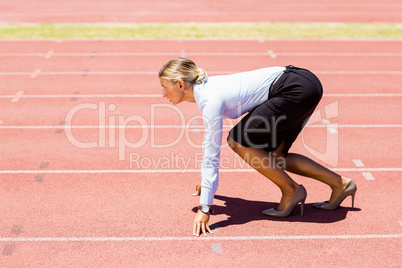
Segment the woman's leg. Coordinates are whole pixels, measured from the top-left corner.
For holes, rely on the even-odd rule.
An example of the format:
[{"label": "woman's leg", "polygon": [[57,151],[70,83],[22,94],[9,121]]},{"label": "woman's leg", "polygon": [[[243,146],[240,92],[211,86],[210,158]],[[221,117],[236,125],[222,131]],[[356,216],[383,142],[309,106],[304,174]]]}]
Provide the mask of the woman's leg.
[{"label": "woman's leg", "polygon": [[300,175],[316,179],[326,184],[331,187],[332,193],[329,202],[330,203],[334,202],[339,195],[347,185],[350,180],[339,175],[319,164],[307,157],[299,154],[289,153],[285,158],[285,170]]},{"label": "woman's leg", "polygon": [[[288,149],[284,141],[274,152],[269,153],[264,150],[251,147],[245,147],[236,142],[229,135],[228,140],[229,146],[244,160],[252,167],[279,187],[282,193],[282,197],[277,210],[283,210],[287,208],[299,186],[283,169],[292,173],[315,179],[324,183],[331,187],[332,191],[329,203],[334,202],[349,182],[349,179],[341,176],[328,169],[309,158],[302,155],[291,153],[288,154],[284,157]],[[284,162],[283,168],[276,165],[276,163],[280,163],[282,159]],[[263,163],[271,163],[268,165]]]},{"label": "woman's leg", "polygon": [[288,207],[292,200],[296,192],[299,188],[299,185],[284,171],[282,167],[277,166],[276,163],[282,162],[279,160],[286,161],[283,159],[284,151],[284,142],[274,152],[270,153],[266,152],[265,150],[251,147],[245,147],[241,145],[235,141],[229,136],[228,141],[229,146],[244,160],[252,167],[260,173],[269,179],[275,184],[279,187],[282,193],[282,197],[279,205],[276,210],[284,210]]}]

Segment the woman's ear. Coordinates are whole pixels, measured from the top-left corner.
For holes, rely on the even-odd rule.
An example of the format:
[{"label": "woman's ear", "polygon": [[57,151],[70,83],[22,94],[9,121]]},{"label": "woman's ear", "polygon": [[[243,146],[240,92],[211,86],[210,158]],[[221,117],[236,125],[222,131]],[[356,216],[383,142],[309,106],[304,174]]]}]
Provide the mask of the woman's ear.
[{"label": "woman's ear", "polygon": [[178,83],[179,89],[183,91],[185,87],[185,83],[184,80],[180,79],[179,81],[178,79]]}]

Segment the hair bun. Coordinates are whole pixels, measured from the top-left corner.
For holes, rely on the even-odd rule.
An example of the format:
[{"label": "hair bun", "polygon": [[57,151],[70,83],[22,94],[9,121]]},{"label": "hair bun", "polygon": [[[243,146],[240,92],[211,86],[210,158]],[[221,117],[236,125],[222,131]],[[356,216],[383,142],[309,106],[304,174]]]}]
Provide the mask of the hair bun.
[{"label": "hair bun", "polygon": [[198,68],[198,78],[196,80],[196,84],[202,83],[208,80],[208,76],[205,70],[201,68]]}]

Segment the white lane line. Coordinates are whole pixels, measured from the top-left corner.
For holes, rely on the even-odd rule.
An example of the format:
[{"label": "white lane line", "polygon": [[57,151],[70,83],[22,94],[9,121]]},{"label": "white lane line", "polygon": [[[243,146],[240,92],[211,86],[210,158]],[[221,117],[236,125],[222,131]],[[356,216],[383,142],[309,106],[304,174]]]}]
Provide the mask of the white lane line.
[{"label": "white lane line", "polygon": [[[69,125],[59,126],[61,125],[53,126],[8,126],[0,124],[0,129],[29,129],[33,130],[38,129],[36,130],[45,129],[64,129],[68,128],[75,129],[101,129],[106,128],[110,129],[114,128],[119,129],[140,129],[144,128],[153,129],[179,129],[183,128],[188,129],[199,129],[200,131],[204,131],[204,125],[190,125],[192,126],[184,125],[132,125],[108,125],[104,126],[92,125],[83,126],[73,125]],[[402,128],[402,124],[389,125],[375,124],[370,125],[341,125],[333,126],[333,128]],[[304,128],[327,128],[327,125],[308,125]],[[224,125],[223,128],[228,129],[232,128],[234,126],[228,125]]]},{"label": "white lane line", "polygon": [[[80,95],[74,94],[76,95],[67,94],[69,95],[57,94],[47,94],[45,95],[22,95],[24,96],[16,95],[0,95],[0,98],[16,98],[14,97],[23,98],[69,98],[73,97],[80,98],[162,98],[162,94],[92,94]],[[349,94],[345,93],[346,94],[324,94],[323,97],[402,97],[402,93],[382,93],[374,94],[370,93],[352,94],[354,93]]]},{"label": "white lane line", "polygon": [[[84,74],[89,75],[157,75],[157,71],[93,71],[89,72],[81,71],[73,71],[67,72],[40,72],[40,75],[80,75]],[[360,75],[358,74],[367,75],[398,75],[402,74],[402,71],[314,71],[315,74],[341,75]],[[30,72],[0,72],[0,76],[8,76],[29,75],[33,74]],[[229,74],[241,72],[242,71],[211,71],[208,73],[215,74]]]},{"label": "white lane line", "polygon": [[[271,58],[275,58],[278,56],[307,56],[311,57],[318,56],[316,57],[329,56],[340,56],[366,57],[398,57],[402,56],[402,53],[394,52],[387,53],[385,52],[368,52],[364,53],[342,52],[336,53],[338,52],[276,52],[274,53],[271,49],[267,52],[253,52],[255,53],[247,52],[207,52],[203,53],[193,52],[187,52],[183,50],[179,52],[108,52],[96,53],[96,56],[123,56],[127,57],[132,56],[184,56],[247,56],[265,56],[269,55]],[[49,51],[48,53],[0,53],[0,57],[45,57],[49,58],[50,56],[71,57],[87,57],[93,56],[93,53],[84,52],[74,53],[53,53],[53,51]]]},{"label": "white lane line", "polygon": [[[163,98],[161,94],[110,94],[80,95],[76,94],[72,95],[70,94],[68,95],[28,95],[18,96],[19,98],[72,98],[70,97],[81,98],[157,98],[155,97]],[[18,95],[0,95],[0,98],[11,98],[18,97],[16,96]]]},{"label": "white lane line", "polygon": [[354,160],[352,160],[356,167],[364,167],[364,165],[362,161],[358,159]]},{"label": "white lane line", "polygon": [[372,172],[364,172],[362,173],[365,179],[368,180],[375,180],[374,176],[370,173]]},{"label": "white lane line", "polygon": [[322,96],[329,97],[401,97],[402,95],[401,93],[356,93],[346,94],[348,93],[340,94],[334,93],[332,94],[325,94]]},{"label": "white lane line", "polygon": [[[69,72],[40,72],[40,75],[84,75],[82,74],[91,75],[137,75],[135,74],[142,75],[156,75],[157,73],[158,72],[148,71],[112,71],[114,72],[108,71],[90,71],[92,72],[84,71],[71,71]],[[8,76],[8,75],[12,76],[13,75],[30,75],[33,73],[31,72],[0,72],[0,75]]]},{"label": "white lane line", "polygon": [[[76,129],[96,129],[100,128],[101,129],[105,128],[128,129],[140,129],[144,128],[153,129],[179,129],[184,128],[193,129],[197,131],[197,129],[200,131],[204,131],[204,126],[202,125],[194,125],[190,126],[184,125],[174,125],[168,126],[158,125],[154,126],[150,125],[138,125],[132,126],[134,125],[128,125],[124,126],[122,125],[100,126],[92,125],[94,126],[72,126],[66,125],[62,126],[58,125],[60,126],[0,126],[0,129],[63,129],[67,128]],[[222,126],[225,128],[229,128],[232,126]]]},{"label": "white lane line", "polygon": [[402,71],[314,71],[315,74],[331,74],[350,75],[357,75],[361,74],[368,75],[379,75],[398,74],[402,74]]},{"label": "white lane line", "polygon": [[13,237],[0,237],[0,242],[128,242],[135,241],[133,242],[150,241],[198,241],[202,240],[225,241],[241,241],[264,240],[321,240],[344,239],[397,239],[402,238],[402,234],[368,234],[364,235],[313,235],[267,236],[227,236],[219,237],[215,236],[199,237],[190,236],[180,237]]},{"label": "white lane line", "polygon": [[[106,173],[104,174],[139,173],[145,173],[143,174],[152,173],[199,173],[200,169],[143,169],[139,170],[133,169],[128,169],[126,170],[0,170],[0,174],[101,174]],[[330,170],[334,171],[353,172],[362,172],[366,171],[371,174],[369,171],[381,172],[386,171],[401,172],[402,168],[331,168]],[[228,173],[235,172],[233,173],[242,172],[258,172],[252,168],[236,169],[224,169],[222,168],[218,171]]]}]

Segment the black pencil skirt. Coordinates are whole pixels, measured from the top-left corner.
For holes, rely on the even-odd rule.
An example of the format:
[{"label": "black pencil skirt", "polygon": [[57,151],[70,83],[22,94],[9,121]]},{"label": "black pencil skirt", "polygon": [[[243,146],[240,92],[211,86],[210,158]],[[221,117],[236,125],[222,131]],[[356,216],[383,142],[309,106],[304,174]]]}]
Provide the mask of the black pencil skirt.
[{"label": "black pencil skirt", "polygon": [[230,130],[229,136],[238,143],[246,147],[261,148],[269,152],[275,150],[285,141],[286,154],[290,147],[296,139],[318,104],[322,96],[323,92],[322,86],[319,80],[313,73],[308,70],[291,66],[287,66],[284,72],[270,88],[268,100],[253,109]]}]

